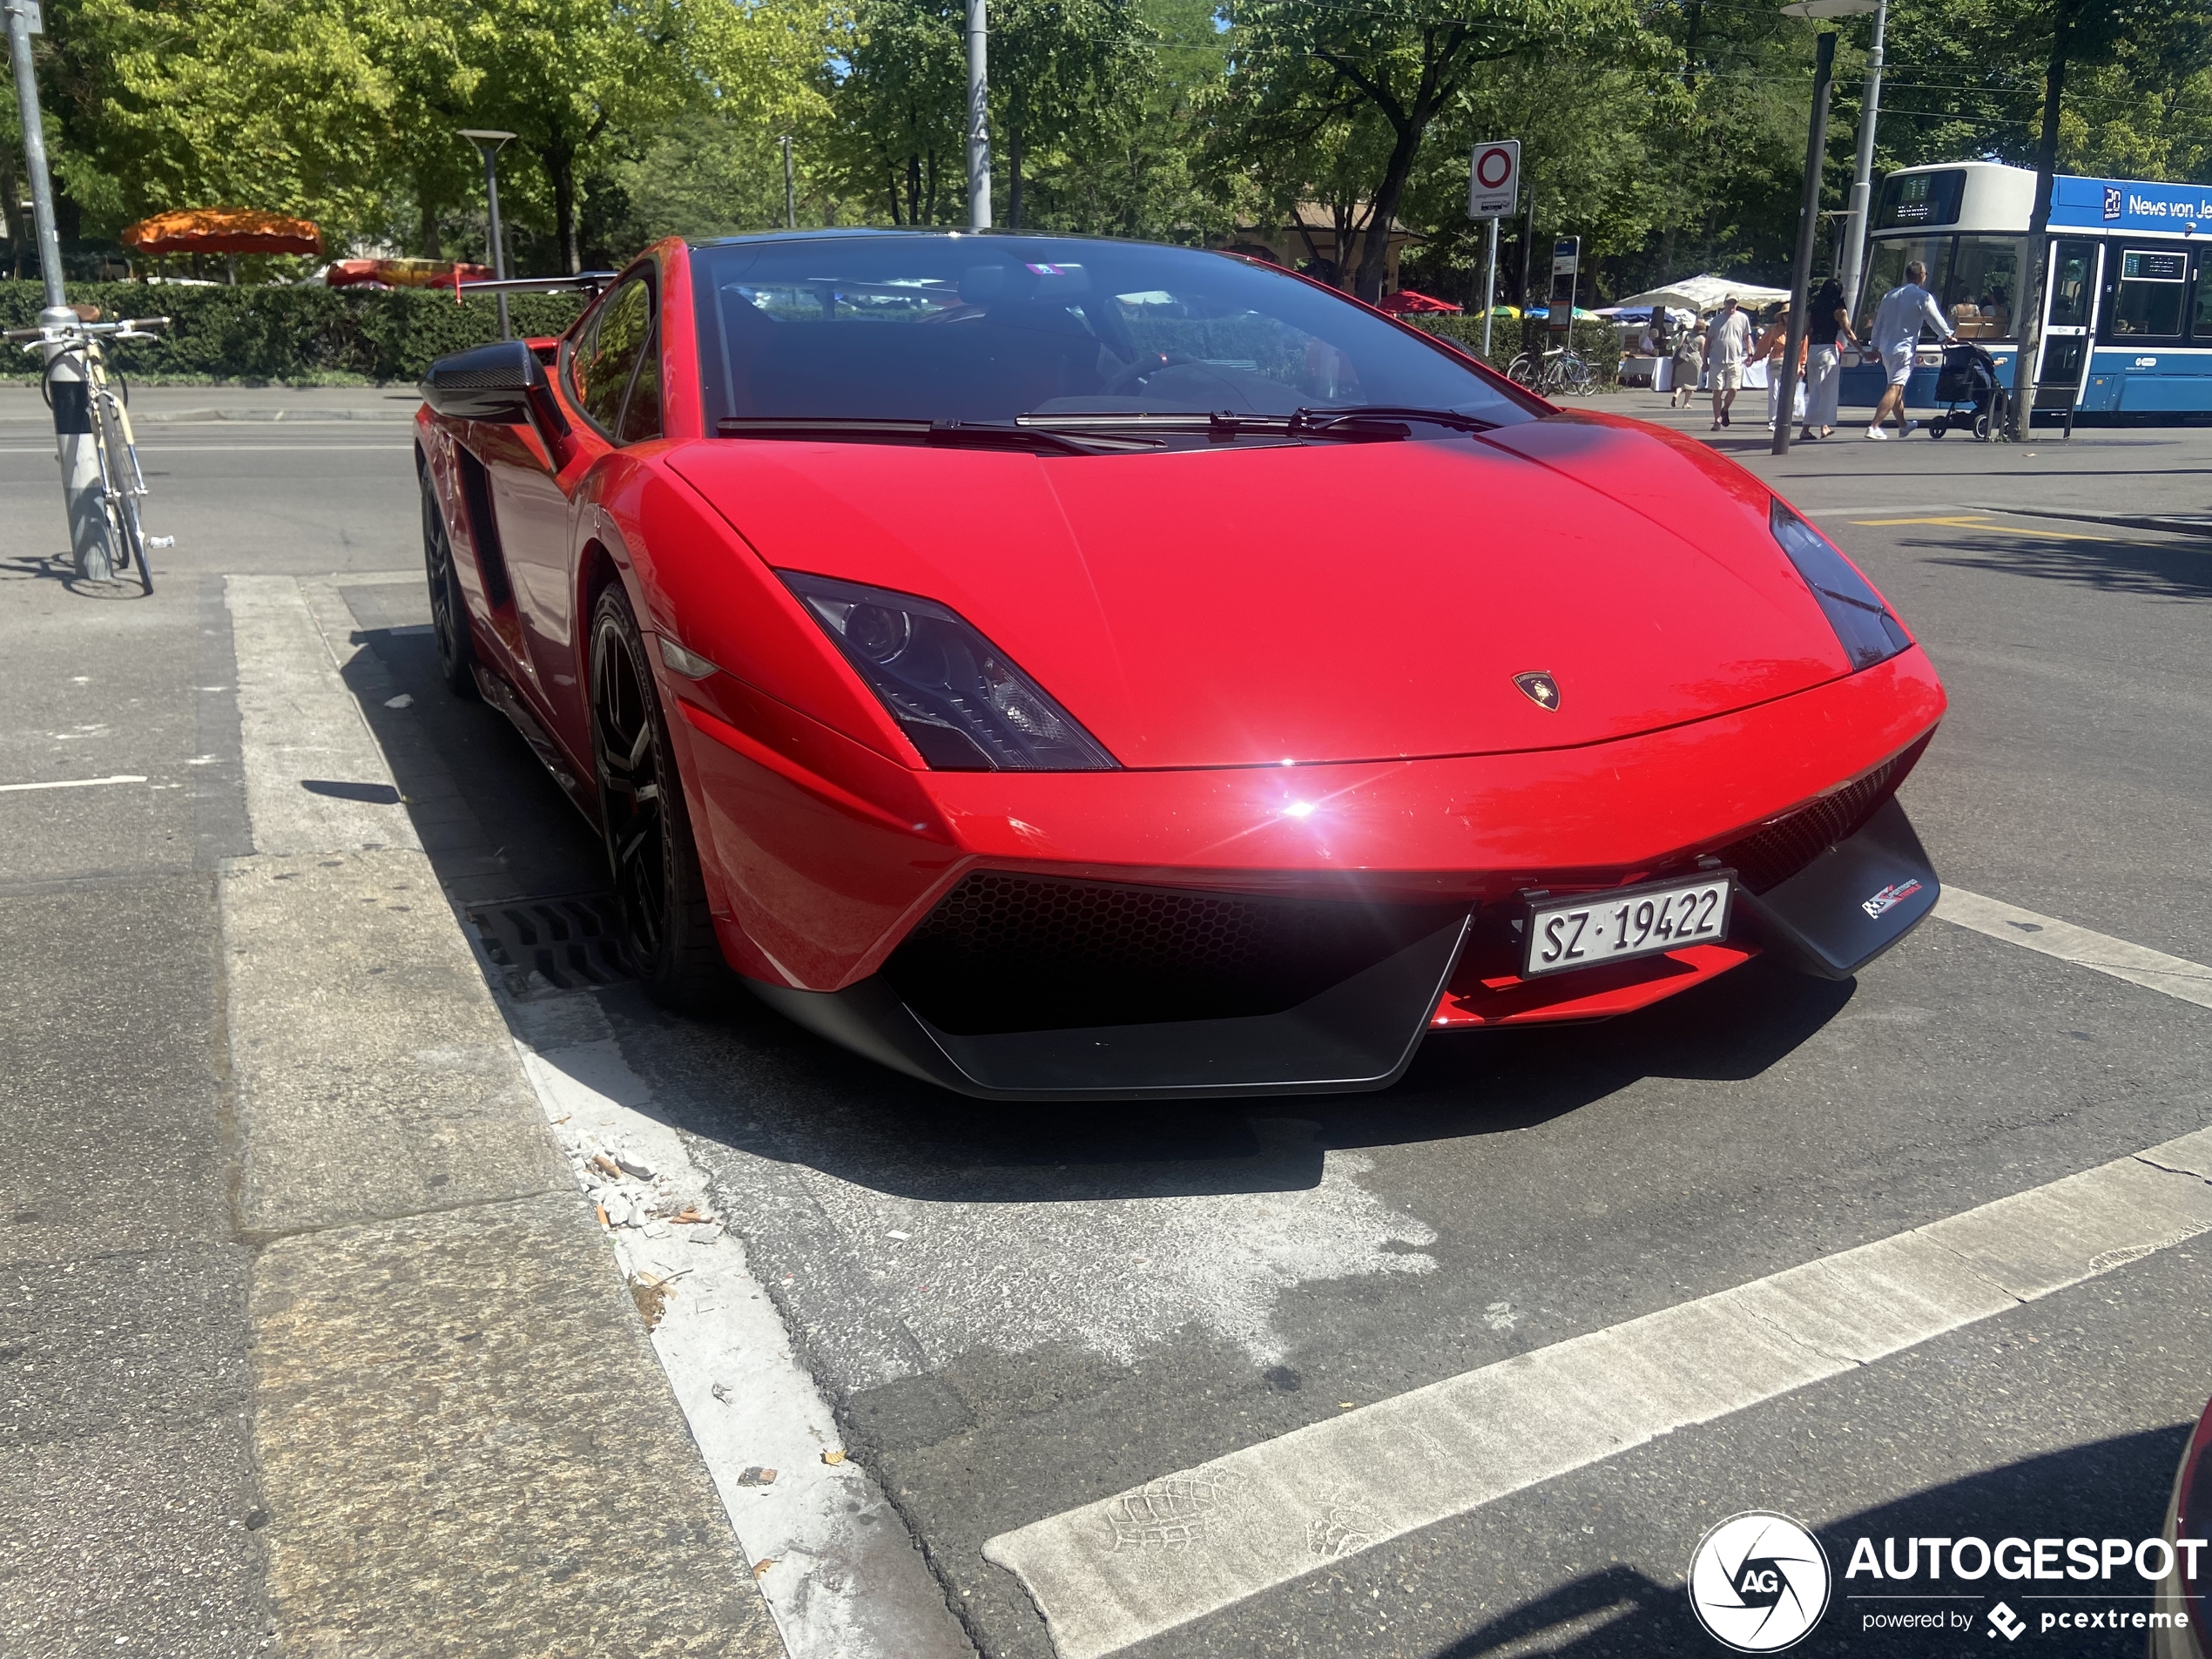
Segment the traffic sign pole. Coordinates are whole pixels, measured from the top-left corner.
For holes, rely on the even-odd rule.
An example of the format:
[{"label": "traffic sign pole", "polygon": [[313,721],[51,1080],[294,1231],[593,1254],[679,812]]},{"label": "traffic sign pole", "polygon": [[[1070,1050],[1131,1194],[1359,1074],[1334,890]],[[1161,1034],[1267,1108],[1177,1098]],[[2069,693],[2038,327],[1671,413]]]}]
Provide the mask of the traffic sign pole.
[{"label": "traffic sign pole", "polygon": [[1514,213],[1520,192],[1521,145],[1516,139],[1475,145],[1471,157],[1469,212],[1472,219],[1488,220],[1488,229],[1483,299],[1483,354],[1486,362],[1490,356],[1496,287],[1496,266],[1500,218]]},{"label": "traffic sign pole", "polygon": [[1486,363],[1491,356],[1498,240],[1498,219],[1494,216],[1488,221],[1487,247],[1483,300],[1482,352]]}]

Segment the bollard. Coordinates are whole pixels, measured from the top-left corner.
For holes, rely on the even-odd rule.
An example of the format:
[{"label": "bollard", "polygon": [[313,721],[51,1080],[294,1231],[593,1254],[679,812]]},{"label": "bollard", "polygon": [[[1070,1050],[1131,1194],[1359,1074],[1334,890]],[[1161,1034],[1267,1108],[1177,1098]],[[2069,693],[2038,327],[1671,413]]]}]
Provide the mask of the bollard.
[{"label": "bollard", "polygon": [[[55,341],[46,345],[47,384],[51,398],[57,451],[77,576],[82,580],[105,581],[113,576],[113,561],[105,508],[105,489],[92,435],[91,411],[82,357]],[[38,319],[43,328],[59,329],[77,323],[78,314],[66,306],[43,309]]]}]

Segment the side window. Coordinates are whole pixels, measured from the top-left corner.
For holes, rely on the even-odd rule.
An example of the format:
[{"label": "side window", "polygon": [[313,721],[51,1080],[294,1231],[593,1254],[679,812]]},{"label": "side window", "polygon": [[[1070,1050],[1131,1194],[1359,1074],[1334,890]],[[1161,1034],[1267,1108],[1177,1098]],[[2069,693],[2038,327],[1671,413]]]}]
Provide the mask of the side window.
[{"label": "side window", "polygon": [[2130,248],[2120,253],[2121,269],[2110,334],[2114,339],[2168,339],[2178,337],[2182,329],[2188,260],[2187,252]]},{"label": "side window", "polygon": [[2192,336],[2200,342],[2212,346],[2212,258],[2200,253],[2197,260],[2192,324]]},{"label": "side window", "polygon": [[631,376],[645,348],[653,322],[652,292],[642,274],[624,283],[610,295],[584,340],[580,341],[571,361],[571,382],[584,414],[595,424],[611,434],[615,430]]},{"label": "side window", "polygon": [[589,310],[580,326],[563,345],[561,359],[562,372],[565,375],[570,394],[580,407],[583,401],[582,384],[579,375],[580,368],[589,361],[595,348],[597,332],[606,307],[598,304]]},{"label": "side window", "polygon": [[2088,324],[2096,261],[2095,244],[2084,241],[2065,240],[2056,243],[2051,268],[2049,325],[2055,327],[2082,327]]},{"label": "side window", "polygon": [[629,445],[662,435],[660,356],[657,317],[650,327],[627,400],[624,403],[616,435],[617,442]]}]

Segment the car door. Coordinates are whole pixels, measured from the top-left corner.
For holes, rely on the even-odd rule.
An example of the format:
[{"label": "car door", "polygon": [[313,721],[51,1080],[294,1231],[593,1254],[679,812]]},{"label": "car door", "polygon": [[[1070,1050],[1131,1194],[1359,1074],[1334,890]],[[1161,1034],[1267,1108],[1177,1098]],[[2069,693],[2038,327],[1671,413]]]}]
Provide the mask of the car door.
[{"label": "car door", "polygon": [[533,685],[549,724],[580,765],[588,756],[587,723],[577,635],[585,620],[574,616],[573,504],[570,491],[600,455],[621,439],[623,400],[641,362],[654,356],[655,292],[651,265],[647,262],[611,288],[584,320],[557,366],[567,402],[583,417],[564,467],[543,454],[535,432],[524,433],[494,475],[495,498],[502,525],[509,524],[508,556]]}]

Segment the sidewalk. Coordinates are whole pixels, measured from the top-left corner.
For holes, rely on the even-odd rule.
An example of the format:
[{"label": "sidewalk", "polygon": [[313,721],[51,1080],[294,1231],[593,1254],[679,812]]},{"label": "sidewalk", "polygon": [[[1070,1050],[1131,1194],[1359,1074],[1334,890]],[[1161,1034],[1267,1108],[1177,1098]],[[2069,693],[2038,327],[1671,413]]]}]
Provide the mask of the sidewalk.
[{"label": "sidewalk", "polygon": [[[224,421],[255,422],[401,421],[411,420],[421,400],[412,385],[345,387],[132,386],[128,388],[132,418],[138,426]],[[0,427],[30,423],[50,428],[51,418],[37,385],[0,385]]]}]

